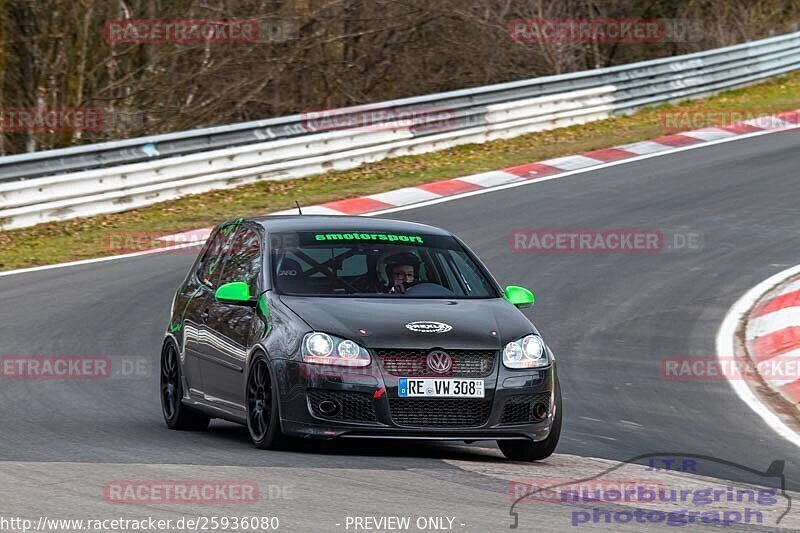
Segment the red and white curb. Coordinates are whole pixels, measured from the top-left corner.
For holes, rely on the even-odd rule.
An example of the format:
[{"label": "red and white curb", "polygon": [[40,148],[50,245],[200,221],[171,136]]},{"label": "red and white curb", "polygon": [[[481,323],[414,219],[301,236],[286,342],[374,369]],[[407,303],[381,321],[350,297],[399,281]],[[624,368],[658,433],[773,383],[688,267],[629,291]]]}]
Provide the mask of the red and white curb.
[{"label": "red and white curb", "polygon": [[[766,384],[789,402],[797,406],[799,400],[797,372],[800,343],[800,299],[800,265],[796,265],[770,277],[749,290],[732,306],[723,320],[716,337],[716,352],[721,364],[744,356],[749,357]],[[796,412],[792,410],[773,410],[745,379],[728,378],[728,383],[743,402],[759,415],[770,428],[786,440],[800,447],[800,433],[794,430],[798,427]]]},{"label": "red and white curb", "polygon": [[[398,189],[386,192],[310,206],[302,206],[302,214],[331,215],[364,215],[402,207],[408,208],[412,206],[466,193],[489,190],[521,182],[531,182],[598,166],[687,147],[745,136],[760,132],[765,132],[796,127],[800,125],[800,109],[717,127],[709,127],[660,137],[655,139],[520,165],[499,170]],[[206,239],[210,233],[211,227],[162,237],[164,241],[182,244]],[[297,214],[297,208],[270,213],[274,215]]]},{"label": "red and white curb", "polygon": [[745,332],[747,352],[769,387],[800,408],[800,337],[800,275],[788,280],[764,295],[751,310],[747,318]]}]

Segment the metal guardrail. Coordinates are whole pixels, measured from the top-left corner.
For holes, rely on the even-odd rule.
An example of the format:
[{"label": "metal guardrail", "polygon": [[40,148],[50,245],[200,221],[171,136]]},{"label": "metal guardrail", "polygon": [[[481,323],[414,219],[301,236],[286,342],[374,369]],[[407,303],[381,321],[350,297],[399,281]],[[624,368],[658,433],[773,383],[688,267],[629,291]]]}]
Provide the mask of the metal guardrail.
[{"label": "metal guardrail", "polygon": [[0,158],[0,229],[18,228],[42,222],[120,211],[195,193],[257,181],[291,179],[331,170],[341,170],[389,157],[437,150],[465,143],[479,142],[590,121],[634,111],[642,106],[694,98],[745,85],[800,68],[800,32],[687,55],[587,71],[533,79],[341,109],[198,130]]}]

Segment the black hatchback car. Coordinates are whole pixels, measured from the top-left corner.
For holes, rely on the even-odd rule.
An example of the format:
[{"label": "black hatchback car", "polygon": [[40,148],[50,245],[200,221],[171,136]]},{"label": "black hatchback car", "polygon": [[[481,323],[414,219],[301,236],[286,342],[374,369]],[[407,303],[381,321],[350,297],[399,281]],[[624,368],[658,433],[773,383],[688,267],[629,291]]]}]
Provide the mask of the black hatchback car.
[{"label": "black hatchback car", "polygon": [[535,460],[552,455],[559,438],[562,416],[555,358],[531,322],[517,309],[533,305],[533,293],[519,286],[501,288],[478,258],[454,234],[426,225],[378,218],[300,215],[233,220],[216,226],[175,296],[161,355],[161,396],[164,419],[172,429],[205,429],[212,417],[245,424],[256,447],[272,448],[287,444],[287,437],[495,440],[508,459]]}]

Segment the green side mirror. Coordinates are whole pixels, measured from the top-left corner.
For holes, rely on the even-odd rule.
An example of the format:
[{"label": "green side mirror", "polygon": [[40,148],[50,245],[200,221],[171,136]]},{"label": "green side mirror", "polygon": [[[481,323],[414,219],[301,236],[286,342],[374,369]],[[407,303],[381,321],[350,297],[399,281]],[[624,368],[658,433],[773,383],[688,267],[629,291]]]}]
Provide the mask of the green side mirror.
[{"label": "green side mirror", "polygon": [[257,301],[251,299],[250,289],[248,284],[244,282],[232,282],[221,285],[216,291],[215,296],[217,300],[225,303],[255,306]]},{"label": "green side mirror", "polygon": [[534,295],[531,291],[523,287],[510,285],[505,288],[505,297],[510,303],[519,308],[526,308],[533,305],[535,300]]}]

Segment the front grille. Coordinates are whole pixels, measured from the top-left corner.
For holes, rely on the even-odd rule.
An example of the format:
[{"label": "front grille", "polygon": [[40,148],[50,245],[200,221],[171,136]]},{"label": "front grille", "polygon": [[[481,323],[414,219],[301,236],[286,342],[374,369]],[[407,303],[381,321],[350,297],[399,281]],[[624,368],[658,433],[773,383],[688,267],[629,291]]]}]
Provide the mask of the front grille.
[{"label": "front grille", "polygon": [[490,414],[492,403],[492,399],[412,399],[398,398],[389,400],[392,420],[399,426],[426,427],[477,427],[485,425]]},{"label": "front grille", "polygon": [[[323,418],[337,420],[343,420],[363,422],[376,422],[377,418],[372,394],[368,393],[341,391],[332,391],[326,390],[314,389],[307,392],[313,415]],[[324,415],[319,410],[319,403],[323,401],[331,401],[337,404],[339,408],[337,412],[331,415]]]},{"label": "front grille", "polygon": [[489,350],[460,350],[446,351],[454,363],[449,371],[442,373],[437,373],[427,367],[427,358],[429,351],[421,350],[397,349],[376,349],[376,355],[384,371],[391,375],[403,377],[450,377],[481,378],[489,376],[493,371],[498,352]]},{"label": "front grille", "polygon": [[537,403],[544,403],[549,413],[550,392],[529,395],[519,395],[511,396],[506,399],[500,422],[502,424],[515,424],[532,423],[542,421],[533,415],[533,406]]}]

